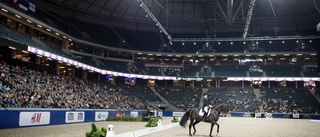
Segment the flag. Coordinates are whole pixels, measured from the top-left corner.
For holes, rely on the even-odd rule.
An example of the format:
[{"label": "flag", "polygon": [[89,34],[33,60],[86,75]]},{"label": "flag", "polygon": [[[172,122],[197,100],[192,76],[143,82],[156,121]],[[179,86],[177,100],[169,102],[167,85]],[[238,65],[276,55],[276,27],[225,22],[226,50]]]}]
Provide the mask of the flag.
[{"label": "flag", "polygon": [[35,12],[36,11],[36,7],[33,3],[29,2],[29,10]]},{"label": "flag", "polygon": [[27,11],[28,11],[29,5],[29,4],[28,0],[19,0],[19,7],[24,10]]}]

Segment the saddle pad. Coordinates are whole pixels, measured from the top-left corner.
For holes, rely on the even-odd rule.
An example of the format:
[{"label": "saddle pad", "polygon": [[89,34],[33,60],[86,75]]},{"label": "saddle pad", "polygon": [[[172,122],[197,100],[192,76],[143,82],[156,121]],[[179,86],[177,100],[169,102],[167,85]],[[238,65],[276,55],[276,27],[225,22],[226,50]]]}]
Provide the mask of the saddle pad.
[{"label": "saddle pad", "polygon": [[[204,114],[203,109],[200,109],[199,114],[199,116],[203,116]],[[210,114],[211,112],[211,108],[208,108],[209,110],[207,114]]]}]

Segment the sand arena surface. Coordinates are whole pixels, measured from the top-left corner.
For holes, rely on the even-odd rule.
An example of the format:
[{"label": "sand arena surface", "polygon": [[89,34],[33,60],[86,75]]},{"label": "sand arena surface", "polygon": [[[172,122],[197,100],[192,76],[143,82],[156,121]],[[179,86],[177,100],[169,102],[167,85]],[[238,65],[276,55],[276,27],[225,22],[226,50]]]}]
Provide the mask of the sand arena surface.
[{"label": "sand arena surface", "polygon": [[[263,118],[253,119],[255,118],[242,118],[224,117],[219,120],[220,127],[220,131],[219,136],[222,137],[320,137],[320,121],[314,122],[310,120],[288,119],[276,119],[274,118],[270,120]],[[158,132],[156,133],[144,136],[145,137],[160,137],[164,136],[167,137],[189,137],[188,128],[175,127],[165,131],[161,133]],[[201,122],[196,125],[197,132],[195,136],[198,137],[208,137],[210,130],[210,124]],[[217,127],[215,125],[213,130],[212,135],[215,136]]]},{"label": "sand arena surface", "polygon": [[[320,121],[303,120],[289,119],[275,119],[267,120],[264,118],[257,119],[251,118],[242,118],[224,117],[219,120],[220,127],[220,131],[219,136],[222,137],[315,137],[320,136]],[[80,123],[78,124],[58,125],[52,126],[32,127],[0,130],[0,137],[85,137],[85,132],[91,130],[91,123]],[[114,125],[116,134],[147,128],[144,126],[147,122],[95,122],[98,127],[106,127],[111,124]],[[179,126],[169,129],[144,136],[145,137],[189,137],[188,133],[188,129],[183,128]],[[209,136],[210,124],[202,122],[196,125],[197,132],[195,136],[198,137],[205,137]],[[164,125],[171,123],[172,117],[164,117],[162,123]],[[215,135],[217,127],[215,125],[212,135]]]}]

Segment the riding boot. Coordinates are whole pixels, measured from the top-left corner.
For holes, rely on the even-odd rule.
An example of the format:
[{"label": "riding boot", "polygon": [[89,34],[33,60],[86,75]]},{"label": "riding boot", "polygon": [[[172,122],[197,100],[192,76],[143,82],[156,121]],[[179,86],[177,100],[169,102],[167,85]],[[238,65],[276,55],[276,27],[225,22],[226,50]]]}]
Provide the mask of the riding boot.
[{"label": "riding boot", "polygon": [[204,122],[206,118],[207,114],[205,113],[202,120]]}]

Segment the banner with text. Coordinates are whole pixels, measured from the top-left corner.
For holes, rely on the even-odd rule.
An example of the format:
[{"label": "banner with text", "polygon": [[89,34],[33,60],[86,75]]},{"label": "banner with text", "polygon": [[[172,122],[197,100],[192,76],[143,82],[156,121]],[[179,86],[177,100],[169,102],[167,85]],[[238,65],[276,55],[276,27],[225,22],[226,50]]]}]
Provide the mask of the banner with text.
[{"label": "banner with text", "polygon": [[19,126],[27,126],[42,125],[46,125],[50,123],[50,112],[20,112],[19,117]]},{"label": "banner with text", "polygon": [[185,112],[174,112],[173,111],[172,116],[176,116],[181,117],[183,116]]},{"label": "banner with text", "polygon": [[80,122],[84,122],[85,113],[83,112],[66,112],[65,118],[65,122],[68,123]]},{"label": "banner with text", "polygon": [[293,114],[293,118],[299,118],[299,114]]},{"label": "banner with text", "polygon": [[95,121],[105,121],[106,120],[108,116],[108,112],[95,112]]},{"label": "banner with text", "polygon": [[133,117],[138,117],[138,112],[134,111],[132,112],[131,112],[130,116]]}]

